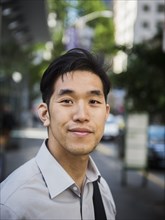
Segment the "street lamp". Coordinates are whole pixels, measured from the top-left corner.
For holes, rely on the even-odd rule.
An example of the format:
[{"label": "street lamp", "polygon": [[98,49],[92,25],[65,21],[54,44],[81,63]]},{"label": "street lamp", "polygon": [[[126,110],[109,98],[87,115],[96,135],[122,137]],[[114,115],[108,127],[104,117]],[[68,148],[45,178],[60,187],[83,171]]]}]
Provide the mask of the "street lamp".
[{"label": "street lamp", "polygon": [[87,49],[89,49],[91,44],[91,41],[94,35],[93,31],[94,30],[85,24],[90,21],[100,17],[110,18],[114,15],[113,14],[111,11],[107,10],[102,10],[104,11],[95,11],[86,15],[83,16],[76,19],[75,23],[70,27],[67,30],[63,39],[66,45],[67,49],[71,49],[74,47],[81,47]]},{"label": "street lamp", "polygon": [[75,23],[75,27],[84,27],[84,26],[86,23],[99,17],[102,17],[111,18],[113,15],[112,11],[108,10],[104,10],[102,11],[95,11],[79,18],[77,19]]}]

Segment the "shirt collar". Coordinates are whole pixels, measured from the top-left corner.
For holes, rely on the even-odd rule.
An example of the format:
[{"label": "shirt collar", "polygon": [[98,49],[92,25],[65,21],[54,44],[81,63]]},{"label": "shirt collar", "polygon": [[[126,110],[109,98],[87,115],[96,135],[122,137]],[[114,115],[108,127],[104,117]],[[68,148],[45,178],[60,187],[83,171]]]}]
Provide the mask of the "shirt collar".
[{"label": "shirt collar", "polygon": [[97,181],[95,180],[100,179],[101,175],[95,163],[91,157],[90,155],[89,159],[87,171],[86,173],[87,181],[90,182]]},{"label": "shirt collar", "polygon": [[[52,155],[49,151],[44,141],[37,155],[36,156],[36,161],[44,179],[49,191],[51,198],[53,198],[64,191],[65,190],[75,184],[74,180],[71,178],[63,168]],[[94,162],[90,156],[89,160],[88,167],[86,175],[87,179],[88,182],[92,182],[96,180],[100,177],[100,174]]]},{"label": "shirt collar", "polygon": [[45,142],[46,141],[44,141],[36,157],[36,161],[44,179],[48,188],[51,198],[55,197],[56,196],[72,185],[74,184],[74,181],[72,179],[66,172],[53,156],[51,154],[47,148]]}]

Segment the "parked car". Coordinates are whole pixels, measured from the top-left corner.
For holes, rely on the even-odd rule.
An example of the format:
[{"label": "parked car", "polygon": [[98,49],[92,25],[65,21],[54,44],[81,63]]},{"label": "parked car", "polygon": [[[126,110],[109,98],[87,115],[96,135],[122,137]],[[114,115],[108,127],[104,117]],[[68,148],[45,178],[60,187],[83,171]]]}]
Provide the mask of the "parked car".
[{"label": "parked car", "polygon": [[149,168],[165,168],[165,126],[159,125],[150,125],[148,129],[148,162]]},{"label": "parked car", "polygon": [[123,133],[125,129],[125,121],[123,116],[121,115],[116,115],[115,118],[119,127],[121,133],[122,132]]},{"label": "parked car", "polygon": [[113,114],[109,114],[109,116],[105,124],[104,131],[102,139],[105,140],[113,139],[118,137],[120,132],[120,130],[118,122],[116,119],[116,118]]}]

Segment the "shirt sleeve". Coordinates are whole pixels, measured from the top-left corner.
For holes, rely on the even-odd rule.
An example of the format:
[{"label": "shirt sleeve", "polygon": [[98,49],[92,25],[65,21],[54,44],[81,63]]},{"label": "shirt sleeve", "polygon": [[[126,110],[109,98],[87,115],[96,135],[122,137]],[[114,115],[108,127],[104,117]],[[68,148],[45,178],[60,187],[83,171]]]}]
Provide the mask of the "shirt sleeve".
[{"label": "shirt sleeve", "polygon": [[3,220],[18,220],[19,219],[15,212],[10,208],[8,206],[1,204],[0,205],[0,219]]}]

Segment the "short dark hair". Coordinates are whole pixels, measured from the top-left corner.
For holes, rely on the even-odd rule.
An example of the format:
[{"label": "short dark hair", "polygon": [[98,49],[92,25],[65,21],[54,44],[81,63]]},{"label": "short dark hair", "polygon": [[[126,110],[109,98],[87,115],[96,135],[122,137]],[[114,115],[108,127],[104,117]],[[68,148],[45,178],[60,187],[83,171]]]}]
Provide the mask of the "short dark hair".
[{"label": "short dark hair", "polygon": [[59,57],[52,62],[51,63],[45,71],[42,77],[40,85],[40,88],[42,95],[43,102],[47,103],[49,106],[49,102],[52,95],[54,91],[54,85],[59,76],[62,76],[67,73],[73,71],[80,70],[84,70],[89,71],[97,75],[101,79],[103,86],[103,93],[104,91],[105,101],[107,98],[107,96],[110,90],[110,81],[108,76],[106,73],[105,67],[103,61],[99,56],[95,56],[88,51],[84,49],[79,48],[75,48],[68,51],[63,55]]}]

